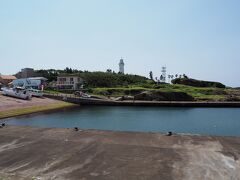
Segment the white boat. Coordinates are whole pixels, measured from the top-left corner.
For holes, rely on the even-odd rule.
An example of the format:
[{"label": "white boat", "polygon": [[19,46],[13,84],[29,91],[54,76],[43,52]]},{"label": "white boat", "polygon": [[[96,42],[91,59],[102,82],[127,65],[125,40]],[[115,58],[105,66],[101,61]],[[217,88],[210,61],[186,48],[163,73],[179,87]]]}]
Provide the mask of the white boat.
[{"label": "white boat", "polygon": [[91,96],[89,94],[85,93],[83,93],[81,97],[86,98],[91,98]]},{"label": "white boat", "polygon": [[5,95],[18,98],[28,100],[32,98],[32,94],[30,93],[25,89],[21,87],[16,87],[14,88],[1,88],[3,92],[1,93],[4,95]]},{"label": "white boat", "polygon": [[31,96],[39,97],[43,97],[43,91],[35,89],[29,88],[31,89],[25,89],[31,94],[33,95]]},{"label": "white boat", "polygon": [[73,95],[79,96],[85,98],[91,98],[91,96],[89,94],[85,93],[84,93],[81,91],[77,91],[73,93],[75,94]]}]

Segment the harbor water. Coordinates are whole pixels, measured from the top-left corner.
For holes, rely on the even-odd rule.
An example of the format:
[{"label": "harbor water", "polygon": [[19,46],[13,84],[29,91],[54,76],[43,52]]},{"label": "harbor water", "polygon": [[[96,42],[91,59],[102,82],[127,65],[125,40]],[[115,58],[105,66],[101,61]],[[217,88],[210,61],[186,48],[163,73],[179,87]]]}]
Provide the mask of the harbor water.
[{"label": "harbor water", "polygon": [[37,114],[30,115],[12,118],[5,120],[7,124],[13,125],[43,127],[52,127],[69,128],[78,127],[82,129],[115,130],[120,131],[158,132],[164,133],[170,131],[177,133],[185,133],[207,135],[234,136],[240,136],[240,108],[180,108],[146,107],[120,107],[90,106],[84,106],[73,109],[67,109],[56,112]]}]

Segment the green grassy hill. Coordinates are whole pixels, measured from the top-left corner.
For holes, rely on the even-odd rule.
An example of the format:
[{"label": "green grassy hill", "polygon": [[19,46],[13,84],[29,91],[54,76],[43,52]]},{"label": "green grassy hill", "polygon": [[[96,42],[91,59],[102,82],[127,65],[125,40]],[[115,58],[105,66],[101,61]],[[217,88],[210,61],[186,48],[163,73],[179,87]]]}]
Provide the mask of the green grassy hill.
[{"label": "green grassy hill", "polygon": [[95,88],[91,89],[91,93],[96,95],[113,96],[120,96],[129,95],[133,96],[140,93],[144,91],[151,91],[172,92],[184,92],[191,96],[197,101],[208,101],[206,100],[213,101],[236,101],[240,100],[240,90],[238,90],[230,88],[211,88],[195,87],[183,85],[177,85],[163,84],[159,85],[151,84],[145,84],[141,85],[135,85],[122,87],[108,88]]},{"label": "green grassy hill", "polygon": [[[61,74],[73,75],[78,76],[84,79],[84,86],[85,90],[90,94],[95,95],[119,97],[120,96],[135,96],[147,91],[147,94],[151,93],[154,94],[161,94],[161,92],[167,92],[164,94],[172,94],[173,96],[177,94],[185,93],[190,96],[196,101],[240,101],[240,89],[235,88],[227,88],[222,84],[218,82],[204,81],[192,79],[187,77],[179,78],[172,80],[173,84],[162,84],[158,85],[152,80],[143,76],[127,74],[121,74],[110,71],[104,72],[95,72],[72,70],[67,68],[64,70],[39,70],[38,74],[39,73],[45,74],[49,76],[49,79],[53,79],[56,80],[56,77]],[[58,92],[65,93],[73,93],[75,90],[62,90]]]},{"label": "green grassy hill", "polygon": [[[124,96],[134,96],[146,91],[163,92],[181,92],[186,93],[194,98],[195,101],[240,101],[240,91],[239,89],[229,88],[223,88],[195,87],[183,85],[167,84],[162,84],[158,85],[151,83],[144,83],[146,84],[132,85],[125,86],[111,87],[104,87],[90,88],[86,90],[89,94],[101,96],[115,97]],[[46,91],[49,93],[57,93],[57,91]],[[65,93],[62,90],[61,93]]]}]

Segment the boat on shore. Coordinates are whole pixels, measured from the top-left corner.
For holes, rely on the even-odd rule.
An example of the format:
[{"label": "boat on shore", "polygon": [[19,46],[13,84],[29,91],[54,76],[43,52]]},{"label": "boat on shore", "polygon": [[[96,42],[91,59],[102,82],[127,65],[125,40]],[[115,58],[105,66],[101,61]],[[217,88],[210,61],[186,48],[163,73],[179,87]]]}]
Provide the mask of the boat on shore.
[{"label": "boat on shore", "polygon": [[91,98],[91,96],[89,94],[85,93],[84,93],[81,91],[77,91],[73,93],[75,94],[73,95],[85,98]]},{"label": "boat on shore", "polygon": [[26,89],[28,92],[32,94],[32,96],[37,97],[43,97],[43,91],[31,88],[30,89]]},{"label": "boat on shore", "polygon": [[8,96],[15,97],[20,99],[29,100],[32,98],[32,94],[24,88],[20,87],[15,87],[13,88],[1,88],[2,92],[3,90],[2,94]]}]

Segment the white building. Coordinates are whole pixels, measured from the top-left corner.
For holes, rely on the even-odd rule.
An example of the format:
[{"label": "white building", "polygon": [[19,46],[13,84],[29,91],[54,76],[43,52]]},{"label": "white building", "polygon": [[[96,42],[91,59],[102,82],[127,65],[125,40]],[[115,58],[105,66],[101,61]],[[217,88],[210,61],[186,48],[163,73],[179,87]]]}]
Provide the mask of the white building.
[{"label": "white building", "polygon": [[83,84],[83,79],[78,76],[68,75],[62,75],[58,77],[57,76],[57,81],[56,85],[58,89],[62,89],[75,90],[79,90]]},{"label": "white building", "polygon": [[124,74],[124,62],[122,58],[121,57],[119,64],[119,72],[123,74]]},{"label": "white building", "polygon": [[167,78],[166,71],[166,66],[163,66],[161,71],[162,73],[160,79],[161,82],[166,83],[166,76]]}]

